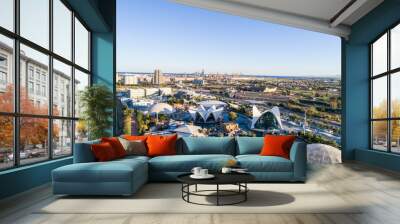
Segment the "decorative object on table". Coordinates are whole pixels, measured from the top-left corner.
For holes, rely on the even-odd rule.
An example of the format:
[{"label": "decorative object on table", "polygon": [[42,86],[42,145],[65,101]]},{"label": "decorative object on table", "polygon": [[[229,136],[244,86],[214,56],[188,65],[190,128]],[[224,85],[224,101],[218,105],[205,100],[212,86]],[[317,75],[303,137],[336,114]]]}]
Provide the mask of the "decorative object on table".
[{"label": "decorative object on table", "polygon": [[222,166],[221,173],[230,173],[235,170],[232,169],[239,168],[240,168],[236,160],[232,159],[229,159],[224,166],[223,168]]},{"label": "decorative object on table", "polygon": [[196,175],[192,174],[191,173],[190,178],[195,179],[203,180],[204,179],[213,179],[215,176],[212,174],[207,174],[209,173],[201,175]]},{"label": "decorative object on table", "polygon": [[231,173],[232,169],[233,168],[227,167],[222,167],[221,172],[225,174],[230,173]]},{"label": "decorative object on table", "polygon": [[113,109],[115,101],[113,94],[109,88],[104,85],[97,84],[85,88],[80,94],[79,103],[80,101],[80,108],[82,108],[82,112],[81,117],[87,126],[89,140],[98,139],[106,136],[110,136],[111,132],[112,124]]},{"label": "decorative object on table", "polygon": [[233,159],[229,159],[229,161],[228,159],[225,165],[225,167],[233,168],[238,167],[237,161]]},{"label": "decorative object on table", "polygon": [[207,176],[208,174],[208,169],[201,169],[200,172],[200,176]]},{"label": "decorative object on table", "polygon": [[233,173],[231,172],[240,173],[248,173],[248,170],[244,168],[236,168],[224,167],[221,169],[221,173],[226,174]]},{"label": "decorative object on table", "polygon": [[204,169],[201,167],[195,167],[191,170],[192,174],[191,173],[190,178],[197,179],[210,179],[214,178],[214,175],[208,173],[208,169]]},{"label": "decorative object on table", "polygon": [[232,167],[231,172],[240,173],[248,173],[248,169],[244,168],[233,168]]},{"label": "decorative object on table", "polygon": [[[254,176],[250,174],[239,174],[233,173],[228,175],[224,174],[215,174],[215,178],[209,179],[193,179],[190,174],[184,174],[177,177],[177,180],[182,183],[182,199],[189,203],[201,205],[214,205],[219,206],[228,205],[232,205],[244,202],[247,200],[247,194],[249,190],[246,184],[255,180]],[[216,199],[216,203],[210,204],[204,204],[199,202],[195,202],[191,196],[213,197]],[[215,185],[217,189],[213,190],[198,190],[198,185],[204,185]],[[220,188],[220,185],[234,185],[238,187],[237,190],[224,190]],[[224,202],[223,198],[231,198],[230,202]],[[189,188],[192,186],[196,187],[194,191]]]},{"label": "decorative object on table", "polygon": [[194,169],[193,167],[191,171],[192,173],[192,174],[196,175],[200,175],[200,170],[201,172],[202,167],[194,167]]}]

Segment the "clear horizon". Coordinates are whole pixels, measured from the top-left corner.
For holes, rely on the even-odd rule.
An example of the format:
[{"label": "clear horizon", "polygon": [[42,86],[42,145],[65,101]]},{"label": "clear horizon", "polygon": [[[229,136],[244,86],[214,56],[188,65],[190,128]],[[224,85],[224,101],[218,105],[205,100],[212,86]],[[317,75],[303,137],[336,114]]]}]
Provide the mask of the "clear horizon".
[{"label": "clear horizon", "polygon": [[338,77],[341,73],[341,41],[339,37],[240,17],[187,6],[162,0],[147,1],[141,0],[134,1],[120,0],[117,4],[117,72],[151,72],[158,68],[165,73],[191,73],[200,72],[204,69],[205,73],[236,74],[271,76],[329,77]]},{"label": "clear horizon", "polygon": [[[341,75],[324,75],[326,76],[320,75],[289,75],[291,74],[284,75],[264,74],[249,74],[239,73],[235,74],[221,73],[209,73],[205,72],[205,75],[211,74],[214,75],[216,74],[221,75],[240,75],[247,76],[272,77],[287,77],[292,78],[290,77],[299,78],[304,78],[302,77],[309,78],[341,78]],[[155,72],[153,71],[117,71],[117,73],[130,73],[135,75],[135,73],[153,74]],[[191,75],[196,73],[194,72],[176,72],[160,71],[164,74],[186,74]]]}]

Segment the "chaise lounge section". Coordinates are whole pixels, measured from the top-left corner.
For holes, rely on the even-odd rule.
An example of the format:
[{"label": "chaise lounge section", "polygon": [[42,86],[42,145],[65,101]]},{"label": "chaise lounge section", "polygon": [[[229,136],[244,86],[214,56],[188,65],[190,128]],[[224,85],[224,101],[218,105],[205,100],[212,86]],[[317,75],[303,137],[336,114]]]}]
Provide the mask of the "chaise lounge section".
[{"label": "chaise lounge section", "polygon": [[122,159],[104,162],[97,162],[91,150],[91,145],[99,143],[101,141],[91,141],[93,142],[79,143],[75,145],[74,158],[74,163],[53,170],[52,175],[53,193],[56,194],[79,195],[132,195],[142,186],[148,181],[148,162],[149,158],[145,156],[128,156]]},{"label": "chaise lounge section", "polygon": [[306,146],[304,142],[297,141],[291,146],[290,159],[274,156],[263,156],[259,155],[264,139],[263,137],[185,137],[177,140],[176,147],[177,155],[159,156],[151,158],[146,156],[128,156],[121,159],[105,162],[96,162],[90,146],[100,141],[94,141],[75,144],[74,163],[53,170],[53,194],[82,195],[132,195],[142,186],[149,181],[155,182],[170,181],[176,181],[176,177],[181,174],[190,172],[192,168],[198,166],[206,168],[213,172],[217,172],[226,165],[229,160],[236,160],[241,167],[246,169],[256,177],[256,181],[263,182],[275,182],[279,181],[290,182],[304,182],[306,178]]}]

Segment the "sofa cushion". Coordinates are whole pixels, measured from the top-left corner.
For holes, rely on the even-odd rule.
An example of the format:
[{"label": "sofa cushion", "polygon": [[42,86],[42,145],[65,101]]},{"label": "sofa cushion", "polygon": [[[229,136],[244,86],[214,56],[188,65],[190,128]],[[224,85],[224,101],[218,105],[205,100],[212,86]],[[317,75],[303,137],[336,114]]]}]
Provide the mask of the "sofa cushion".
[{"label": "sofa cushion", "polygon": [[260,155],[265,156],[278,156],[290,159],[290,150],[292,145],[296,138],[296,136],[289,135],[287,136],[265,135],[264,138],[264,144],[262,149]]},{"label": "sofa cushion", "polygon": [[177,144],[178,150],[178,154],[192,155],[207,154],[216,154],[235,155],[235,142],[234,138],[230,137],[184,137],[179,140]]},{"label": "sofa cushion", "polygon": [[133,155],[129,155],[131,156],[126,156],[126,157],[115,160],[112,162],[116,162],[120,161],[119,162],[123,161],[124,162],[128,162],[128,163],[132,161],[139,160],[137,161],[147,162],[151,158],[146,156]]},{"label": "sofa cushion", "polygon": [[148,136],[146,141],[148,149],[148,156],[154,157],[154,156],[175,155],[176,153],[176,145],[177,135],[175,134],[173,135],[168,136],[156,135],[152,135]]},{"label": "sofa cushion", "polygon": [[177,172],[190,172],[193,167],[202,167],[214,172],[218,171],[226,164],[229,159],[236,159],[230,155],[218,155],[212,154],[214,155],[185,155],[163,156],[155,157],[149,160],[149,170],[154,172],[155,171],[159,171],[168,172],[172,171]]},{"label": "sofa cushion", "polygon": [[236,155],[253,154],[258,154],[260,153],[264,143],[264,138],[262,137],[236,137],[237,146],[236,147]]},{"label": "sofa cushion", "polygon": [[132,172],[133,170],[131,166],[121,163],[101,162],[96,163],[83,163],[73,164],[65,166],[58,168],[53,171],[53,180],[60,182],[126,182],[131,180]]},{"label": "sofa cushion", "polygon": [[119,137],[118,138],[121,143],[123,147],[126,152],[126,155],[138,155],[143,156],[147,155],[147,151],[146,144],[144,141],[140,140],[127,140],[123,138]]},{"label": "sofa cushion", "polygon": [[138,140],[144,141],[145,142],[148,136],[142,135],[137,136],[129,135],[122,135],[123,138],[127,140],[133,141]]},{"label": "sofa cushion", "polygon": [[91,149],[96,159],[96,161],[100,161],[101,162],[113,160],[119,158],[116,154],[116,152],[113,147],[109,142],[104,142],[97,144],[93,144],[91,145]]},{"label": "sofa cushion", "polygon": [[235,157],[238,161],[241,168],[247,168],[249,172],[292,172],[293,170],[293,165],[292,161],[289,160],[282,157],[274,156],[270,156],[250,155],[239,155]]},{"label": "sofa cushion", "polygon": [[67,165],[56,169],[52,171],[53,177],[53,181],[62,182],[128,182],[132,181],[132,177],[135,172],[143,172],[143,175],[147,175],[146,162],[139,159],[123,159],[121,160],[117,160],[106,162],[79,163]]},{"label": "sofa cushion", "polygon": [[100,141],[104,142],[108,142],[112,147],[114,151],[117,158],[121,158],[126,156],[127,154],[123,146],[117,137],[104,137],[100,139],[102,140]]}]

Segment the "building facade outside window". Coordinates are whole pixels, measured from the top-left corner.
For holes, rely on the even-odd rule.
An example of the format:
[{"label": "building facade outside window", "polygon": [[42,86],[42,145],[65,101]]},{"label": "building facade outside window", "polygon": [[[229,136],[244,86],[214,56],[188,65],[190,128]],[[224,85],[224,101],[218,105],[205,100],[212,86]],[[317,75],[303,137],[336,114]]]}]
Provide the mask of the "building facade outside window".
[{"label": "building facade outside window", "polygon": [[36,84],[36,95],[39,96],[41,92],[40,91],[40,84]]},{"label": "building facade outside window", "polygon": [[7,57],[4,55],[0,55],[0,67],[5,67],[3,68],[7,67]]},{"label": "building facade outside window", "polygon": [[[89,85],[89,81],[81,83],[82,74],[90,80],[90,32],[87,27],[77,16],[73,10],[61,0],[19,0],[19,6],[12,0],[8,0],[2,3],[3,10],[10,10],[10,14],[14,17],[20,14],[20,18],[14,18],[9,21],[0,21],[0,122],[2,126],[0,133],[0,170],[6,169],[72,155],[75,136],[81,136],[81,141],[87,138],[84,125],[76,128],[79,118],[79,114],[75,112],[73,105],[79,102],[79,92]],[[87,46],[86,50],[79,52],[79,56],[71,57],[77,53],[75,42],[79,42],[81,46]],[[14,28],[9,23],[14,20],[20,21],[19,27]],[[77,86],[83,87],[78,90],[68,87]],[[80,74],[79,78],[74,77],[76,72]],[[76,32],[80,32],[80,36],[76,36]],[[75,61],[79,58],[79,64]],[[37,15],[38,11],[43,12]]]},{"label": "building facade outside window", "polygon": [[33,81],[34,77],[34,68],[31,66],[29,66],[29,72],[28,70],[29,78],[30,79],[32,79]]},{"label": "building facade outside window", "polygon": [[7,73],[8,67],[8,63],[7,56],[3,54],[0,54],[0,89],[5,89],[8,82],[8,77]]},{"label": "building facade outside window", "polygon": [[28,84],[28,88],[29,94],[34,94],[34,83],[31,81],[29,81]]},{"label": "building facade outside window", "polygon": [[4,86],[5,85],[7,84],[7,73],[3,71],[0,71],[0,84]]}]

